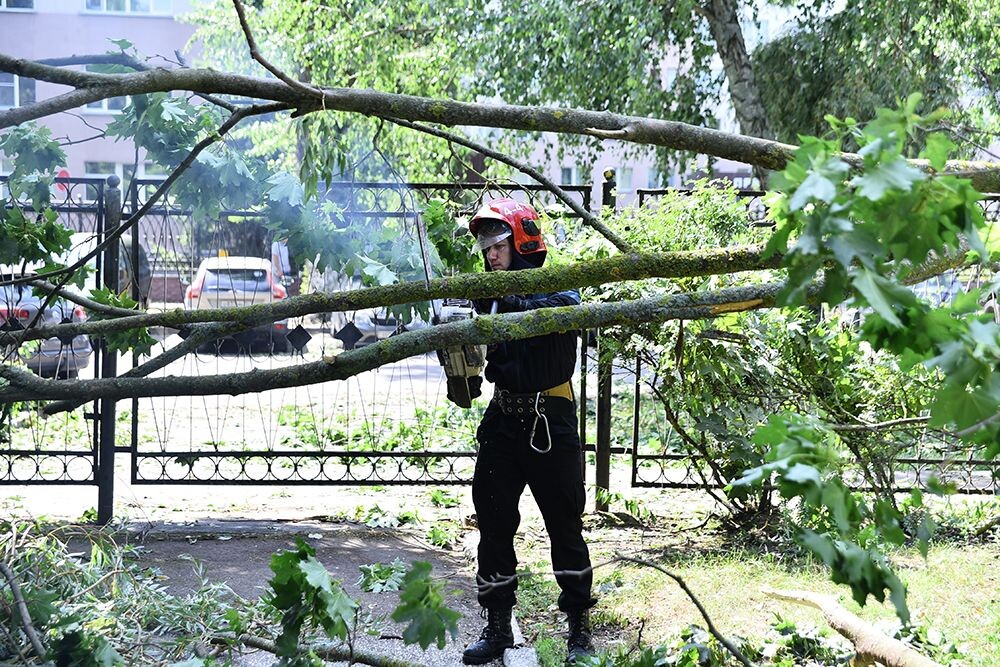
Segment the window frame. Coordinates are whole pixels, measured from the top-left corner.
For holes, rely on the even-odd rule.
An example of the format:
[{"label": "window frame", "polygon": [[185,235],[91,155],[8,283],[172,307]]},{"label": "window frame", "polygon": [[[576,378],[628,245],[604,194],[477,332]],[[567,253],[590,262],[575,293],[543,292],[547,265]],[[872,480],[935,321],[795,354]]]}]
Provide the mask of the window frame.
[{"label": "window frame", "polygon": [[0,0],[0,12],[32,12],[36,11],[35,4],[34,0],[30,0],[31,2],[31,7],[9,7],[7,3],[11,0]]},{"label": "window frame", "polygon": [[[150,7],[150,11],[135,10],[133,3],[137,0],[122,0],[124,9],[107,9],[108,0],[97,0],[101,4],[100,8],[93,8],[89,6],[88,0],[83,0],[83,13],[87,14],[100,15],[142,17],[173,17],[175,13],[173,0],[148,0]],[[156,10],[157,3],[167,3],[167,9]]]},{"label": "window frame", "polygon": [[13,78],[10,84],[4,83],[0,85],[12,87],[14,96],[14,104],[9,106],[0,103],[0,109],[5,109],[20,108],[25,104],[23,99],[26,82],[30,82],[34,91],[33,99],[27,102],[27,104],[33,104],[37,99],[37,93],[36,80],[19,76],[20,75],[0,71],[0,75],[9,75]]}]

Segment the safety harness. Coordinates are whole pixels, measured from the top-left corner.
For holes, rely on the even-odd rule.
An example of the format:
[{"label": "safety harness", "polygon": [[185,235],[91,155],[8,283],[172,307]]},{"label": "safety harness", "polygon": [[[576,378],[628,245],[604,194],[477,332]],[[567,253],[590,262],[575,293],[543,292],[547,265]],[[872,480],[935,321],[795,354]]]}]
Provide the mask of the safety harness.
[{"label": "safety harness", "polygon": [[[498,389],[493,398],[504,415],[520,417],[522,420],[530,416],[534,416],[529,437],[529,444],[533,450],[542,454],[547,453],[551,450],[552,442],[545,402],[547,398],[559,398],[574,401],[571,383],[568,381],[549,389],[532,393],[514,393],[504,389]],[[534,440],[539,420],[544,423],[547,445],[543,448],[535,447]]]}]

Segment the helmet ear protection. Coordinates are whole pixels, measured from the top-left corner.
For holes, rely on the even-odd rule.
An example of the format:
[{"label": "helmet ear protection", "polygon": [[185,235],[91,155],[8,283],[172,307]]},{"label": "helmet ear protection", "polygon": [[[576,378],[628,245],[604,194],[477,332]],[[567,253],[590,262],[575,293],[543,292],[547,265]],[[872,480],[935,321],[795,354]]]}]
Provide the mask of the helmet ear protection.
[{"label": "helmet ear protection", "polygon": [[469,223],[469,230],[477,239],[476,250],[484,250],[492,244],[486,242],[496,237],[495,243],[508,236],[496,234],[495,224],[487,224],[496,221],[504,222],[509,228],[513,237],[513,250],[540,266],[544,260],[547,250],[537,222],[538,214],[531,206],[509,198],[499,198],[486,203],[478,210]]}]

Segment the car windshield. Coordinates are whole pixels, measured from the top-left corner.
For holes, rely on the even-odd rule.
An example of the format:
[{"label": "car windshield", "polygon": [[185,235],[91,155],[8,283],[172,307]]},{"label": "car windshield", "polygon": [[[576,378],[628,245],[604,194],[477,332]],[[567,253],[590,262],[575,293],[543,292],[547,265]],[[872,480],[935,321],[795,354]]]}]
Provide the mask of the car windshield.
[{"label": "car windshield", "polygon": [[224,290],[242,292],[255,292],[268,291],[270,287],[268,282],[267,273],[264,269],[238,268],[218,268],[207,270],[204,285],[204,289]]}]

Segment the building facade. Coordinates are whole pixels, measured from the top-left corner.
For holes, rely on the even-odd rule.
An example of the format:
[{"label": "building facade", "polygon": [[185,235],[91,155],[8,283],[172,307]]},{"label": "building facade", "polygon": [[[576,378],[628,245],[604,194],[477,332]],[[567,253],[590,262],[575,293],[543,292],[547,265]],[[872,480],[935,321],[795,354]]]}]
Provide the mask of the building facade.
[{"label": "building facade", "polygon": [[[191,0],[0,0],[0,47],[8,55],[35,60],[48,58],[107,53],[121,48],[111,40],[128,40],[142,57],[149,57],[151,65],[178,61],[175,51],[186,47],[194,31],[194,27],[178,21],[177,17],[191,10]],[[127,103],[126,98],[114,98],[48,117],[42,121],[64,145],[67,161],[63,175],[75,177],[106,177],[114,173],[125,181],[135,172],[141,177],[161,175],[163,171],[145,160],[141,152],[137,163],[134,145],[106,137],[72,144],[99,134]],[[0,73],[0,108],[21,106],[66,92],[67,87],[23,78],[7,73]],[[4,160],[0,165],[0,173],[7,173],[11,166]]]}]

